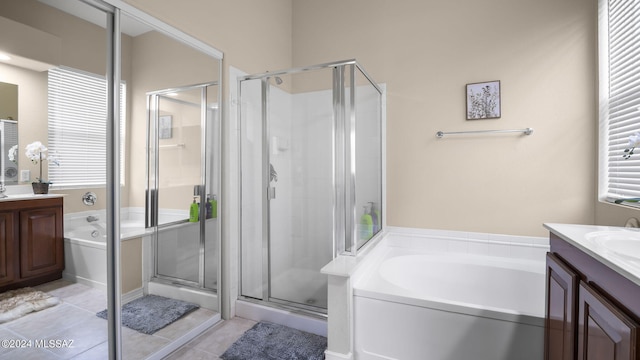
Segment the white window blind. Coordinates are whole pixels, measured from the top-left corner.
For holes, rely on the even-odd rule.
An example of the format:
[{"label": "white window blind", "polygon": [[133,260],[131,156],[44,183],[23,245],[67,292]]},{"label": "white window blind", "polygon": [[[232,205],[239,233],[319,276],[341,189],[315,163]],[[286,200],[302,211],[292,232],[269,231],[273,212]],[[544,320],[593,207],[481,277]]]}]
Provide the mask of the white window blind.
[{"label": "white window blind", "polygon": [[[605,65],[600,68],[608,73],[601,77],[601,87],[605,86],[601,112],[607,133],[604,138],[606,143],[607,197],[616,199],[621,198],[640,197],[640,149],[637,149],[632,157],[626,160],[623,158],[624,150],[629,147],[629,136],[640,131],[640,0],[608,0],[600,3],[606,17],[601,19],[601,41],[607,43],[603,50],[601,43],[601,60]],[[606,33],[602,34],[603,29]]]},{"label": "white window blind", "polygon": [[[107,83],[105,77],[69,68],[57,68],[48,71],[48,145],[50,152],[58,158],[60,166],[49,165],[48,177],[54,186],[68,188],[94,186],[102,186],[106,185],[107,135]],[[123,82],[120,87],[121,93],[120,135],[121,183],[124,176],[124,136],[126,87]]]}]

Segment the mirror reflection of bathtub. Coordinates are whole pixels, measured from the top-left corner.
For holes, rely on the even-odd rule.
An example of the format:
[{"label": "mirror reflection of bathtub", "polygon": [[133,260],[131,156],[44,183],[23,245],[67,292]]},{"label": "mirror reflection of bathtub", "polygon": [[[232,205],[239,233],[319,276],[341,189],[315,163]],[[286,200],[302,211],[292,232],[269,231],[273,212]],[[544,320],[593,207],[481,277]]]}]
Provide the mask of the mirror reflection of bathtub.
[{"label": "mirror reflection of bathtub", "polygon": [[[64,225],[65,269],[63,273],[64,278],[74,282],[78,282],[93,287],[106,290],[107,279],[106,254],[106,211],[95,210],[70,214],[66,214],[64,218]],[[122,231],[122,253],[130,252],[135,248],[141,248],[140,241],[146,234],[144,226],[144,210],[137,211],[133,208],[122,209],[121,223]],[[125,275],[123,271],[123,277],[130,277],[133,281],[123,281],[123,294],[135,291],[142,287],[142,280],[140,259],[138,263],[122,261],[122,266],[129,269]],[[99,220],[89,222],[87,218],[91,216]],[[132,269],[140,269],[137,276]],[[124,283],[132,283],[127,289]]]},{"label": "mirror reflection of bathtub", "polygon": [[[106,210],[93,210],[66,214],[64,222],[65,269],[62,276],[67,280],[106,290],[107,277],[106,268]],[[149,243],[154,230],[145,228],[145,209],[140,207],[121,208],[121,241],[122,291],[124,299],[135,298],[144,292],[142,279],[146,277],[145,273],[149,268],[148,259],[141,254],[143,243]],[[197,276],[197,266],[190,266],[198,263],[196,259],[184,259],[198,253],[193,247],[198,244],[183,240],[189,238],[190,233],[199,231],[200,223],[191,223],[185,220],[188,212],[184,211],[163,209],[160,214],[164,222],[173,224],[162,228],[166,242],[162,246],[171,248],[156,254],[162,258],[158,264],[164,273],[175,273],[177,277],[186,278]],[[205,260],[209,262],[215,261],[217,254],[215,246],[206,246]],[[208,233],[215,233],[218,219],[207,219],[206,226]],[[217,278],[217,274],[209,274],[213,283]]]}]

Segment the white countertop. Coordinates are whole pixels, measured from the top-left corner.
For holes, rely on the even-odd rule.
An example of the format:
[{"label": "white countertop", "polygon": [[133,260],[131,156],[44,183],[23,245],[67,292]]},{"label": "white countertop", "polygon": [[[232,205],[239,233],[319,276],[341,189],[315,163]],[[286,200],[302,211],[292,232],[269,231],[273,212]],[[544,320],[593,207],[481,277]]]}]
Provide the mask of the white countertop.
[{"label": "white countertop", "polygon": [[608,226],[545,223],[544,227],[584,252],[620,274],[631,281],[640,286],[640,251],[622,251],[618,248],[612,247],[628,240],[630,245],[638,245],[639,247],[624,247],[627,249],[640,249],[640,233],[640,229]]},{"label": "white countertop", "polygon": [[29,193],[31,194],[26,194],[22,193],[24,194],[16,194],[8,195],[8,196],[4,198],[0,198],[0,202],[12,201],[31,200],[37,199],[56,198],[62,197],[65,195],[59,194],[37,194]]}]

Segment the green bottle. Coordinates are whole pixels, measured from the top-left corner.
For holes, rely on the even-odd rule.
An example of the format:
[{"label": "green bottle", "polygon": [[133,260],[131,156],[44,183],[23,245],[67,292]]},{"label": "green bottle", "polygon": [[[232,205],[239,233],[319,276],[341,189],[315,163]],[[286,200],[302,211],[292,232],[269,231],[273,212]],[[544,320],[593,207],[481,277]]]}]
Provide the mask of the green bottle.
[{"label": "green bottle", "polygon": [[364,214],[361,216],[360,223],[360,240],[369,240],[373,235],[373,220],[371,215],[369,210],[368,212],[367,206],[363,206],[364,210]]},{"label": "green bottle", "polygon": [[197,202],[196,203],[197,196],[194,196],[193,202],[190,206],[189,218],[189,222],[198,222],[199,216],[199,206]]},{"label": "green bottle", "polygon": [[218,210],[217,203],[216,195],[212,195],[212,199],[210,201],[211,206],[212,210],[212,218],[217,218],[217,214]]}]

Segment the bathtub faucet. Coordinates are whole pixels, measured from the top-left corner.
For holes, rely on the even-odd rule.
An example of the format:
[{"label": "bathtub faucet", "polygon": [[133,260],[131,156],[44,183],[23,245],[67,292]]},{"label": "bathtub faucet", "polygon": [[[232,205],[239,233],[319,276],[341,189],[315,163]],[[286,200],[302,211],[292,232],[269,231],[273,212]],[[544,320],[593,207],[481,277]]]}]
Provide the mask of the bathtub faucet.
[{"label": "bathtub faucet", "polygon": [[88,217],[87,215],[86,221],[92,223],[90,222],[95,222],[99,220],[100,219],[96,216],[90,215]]}]

